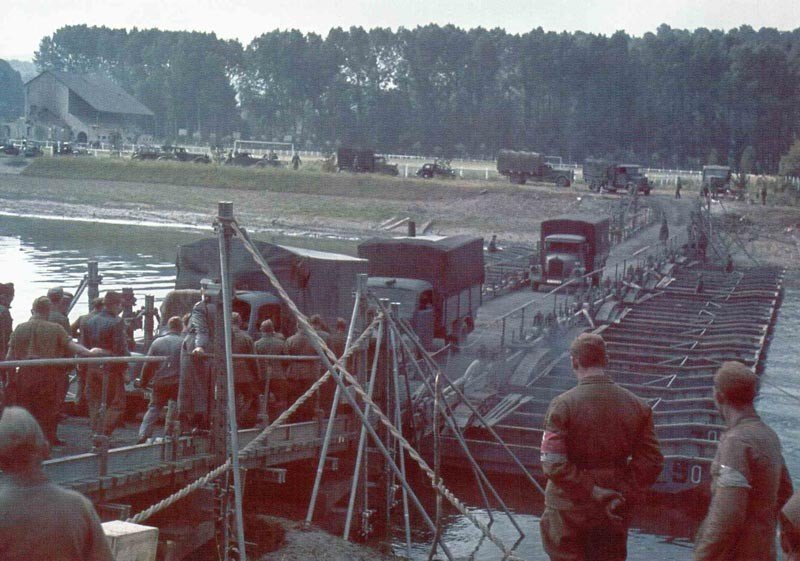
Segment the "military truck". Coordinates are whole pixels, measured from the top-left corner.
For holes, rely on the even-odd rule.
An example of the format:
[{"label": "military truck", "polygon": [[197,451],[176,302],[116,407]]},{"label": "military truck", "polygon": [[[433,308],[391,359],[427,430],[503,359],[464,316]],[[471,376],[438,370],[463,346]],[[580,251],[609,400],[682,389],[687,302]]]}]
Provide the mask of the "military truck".
[{"label": "military truck", "polygon": [[[604,267],[610,250],[609,229],[609,219],[582,215],[564,215],[542,222],[540,229],[540,246],[538,272],[531,275],[531,285],[533,290],[538,290],[541,285],[555,287],[573,278],[579,277]],[[593,285],[597,285],[601,278],[601,273],[594,273],[591,278]]]},{"label": "military truck", "polygon": [[725,194],[730,191],[732,184],[732,171],[729,166],[713,165],[705,165],[702,171],[702,187],[707,187],[713,196]]},{"label": "military truck", "polygon": [[639,192],[650,195],[651,187],[647,178],[641,171],[641,166],[634,164],[621,164],[599,159],[586,159],[583,166],[583,176],[591,191],[599,192],[603,190],[611,192],[615,192],[620,189],[625,189],[630,195]]},{"label": "military truck", "polygon": [[430,236],[391,238],[373,238],[358,245],[358,256],[369,261],[369,289],[375,296],[401,303],[400,314],[402,319],[407,320],[426,349],[433,350],[434,338],[460,345],[474,329],[477,311],[482,302],[482,286],[484,278],[483,239],[478,237],[460,235],[448,237]]},{"label": "military truck", "polygon": [[[292,299],[305,315],[319,314],[331,327],[339,317],[350,318],[354,303],[353,296],[357,274],[367,273],[367,261],[351,256],[255,241],[254,243]],[[231,281],[235,291],[233,311],[239,312],[250,334],[257,337],[259,324],[266,319],[272,319],[276,329],[288,336],[294,333],[296,326],[292,315],[280,299],[269,281],[239,240],[235,238],[232,242],[230,261],[231,267]],[[201,279],[214,279],[219,277],[219,248],[217,238],[207,238],[179,247],[176,262],[177,272],[175,290],[167,297],[180,300],[179,295],[183,291],[189,300],[199,287]],[[188,312],[199,297],[200,292],[188,306],[173,305],[176,311]],[[171,311],[161,317],[164,321],[175,312]]]},{"label": "military truck", "polygon": [[397,164],[389,164],[383,156],[376,155],[374,151],[370,149],[339,148],[337,151],[337,166],[339,171],[346,171],[360,173],[376,173],[388,175],[397,176],[399,172]]},{"label": "military truck", "polygon": [[568,187],[574,179],[574,174],[572,170],[556,169],[546,161],[545,157],[539,153],[507,150],[500,150],[497,159],[497,169],[500,174],[508,177],[511,183],[523,185],[529,180],[554,183],[561,187]]}]

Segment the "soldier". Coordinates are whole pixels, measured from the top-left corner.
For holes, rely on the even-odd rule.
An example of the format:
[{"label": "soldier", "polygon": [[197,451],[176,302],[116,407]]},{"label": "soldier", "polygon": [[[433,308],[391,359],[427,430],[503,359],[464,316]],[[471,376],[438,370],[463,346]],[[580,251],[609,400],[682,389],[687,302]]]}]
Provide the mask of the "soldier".
[{"label": "soldier", "polygon": [[0,284],[0,361],[6,356],[8,349],[8,343],[13,330],[13,320],[10,313],[10,309],[14,296],[14,287],[13,283]]},{"label": "soldier", "polygon": [[8,561],[52,560],[67,561],[113,561],[113,557],[98,517],[90,501],[75,491],[65,489],[49,481],[42,469],[42,461],[48,457],[48,446],[41,429],[32,415],[20,407],[9,407],[4,409],[0,421],[0,466],[5,476],[0,483],[0,559]]},{"label": "soldier", "polygon": [[341,318],[337,318],[334,332],[331,334],[330,339],[331,349],[338,359],[344,354],[347,338],[347,324],[346,320],[340,317]]},{"label": "soldier", "polygon": [[298,153],[296,151],[293,155],[291,160],[292,166],[294,170],[298,170],[301,164],[301,160]]},{"label": "soldier", "polygon": [[766,206],[767,192],[767,188],[765,184],[761,186],[760,194],[762,206]]},{"label": "soldier", "polygon": [[[319,365],[312,361],[290,361],[287,370],[288,403],[293,404],[319,377]],[[285,355],[308,356],[317,354],[315,350],[307,336],[298,325],[297,332],[286,340]],[[296,414],[298,420],[310,420],[318,403],[318,395],[307,400]]]},{"label": "soldier", "polygon": [[183,341],[182,332],[183,326],[181,318],[173,315],[167,322],[168,332],[154,341],[148,351],[148,356],[162,356],[168,359],[159,363],[149,362],[144,365],[137,387],[148,387],[152,379],[153,383],[151,398],[148,409],[143,418],[139,431],[139,444],[143,443],[152,436],[161,409],[168,404],[169,400],[177,400],[180,370],[180,364],[181,346]]},{"label": "soldier", "polygon": [[[252,426],[255,422],[255,413],[259,391],[259,383],[260,379],[257,361],[250,359],[233,359],[235,390],[237,401],[237,421],[239,425],[245,427]],[[250,355],[255,354],[252,338],[242,329],[242,320],[239,313],[233,312],[231,317],[232,323],[232,353]]]},{"label": "soldier", "polygon": [[[268,408],[270,392],[274,395],[279,414],[288,407],[287,399],[288,389],[286,375],[282,362],[274,360],[261,360],[259,366],[265,389],[264,397]],[[272,320],[266,319],[260,326],[261,338],[255,343],[254,348],[256,354],[269,355],[283,355],[285,351],[285,339],[281,334],[275,332]]]},{"label": "soldier", "polygon": [[669,238],[669,229],[668,222],[666,216],[663,216],[659,234],[659,238],[662,244],[666,244]]},{"label": "soldier", "polygon": [[70,324],[68,319],[64,313],[64,308],[63,304],[64,298],[64,291],[62,287],[55,287],[48,290],[47,295],[51,302],[50,316],[49,321],[56,323],[61,326],[69,333],[71,330]]},{"label": "soldier", "polygon": [[[79,316],[76,321],[71,324],[70,329],[72,337],[81,340],[81,335],[85,328],[86,322],[95,315],[101,312],[103,308],[103,297],[97,297],[91,303],[91,310],[86,314]],[[75,398],[77,411],[82,415],[86,415],[86,391],[85,391],[87,367],[83,365],[76,366],[77,374],[77,385]]]},{"label": "soldier", "polygon": [[728,254],[725,267],[725,272],[728,274],[732,273],[734,269],[734,265],[733,260],[731,254]]},{"label": "soldier", "polygon": [[712,477],[712,502],[696,537],[694,557],[696,561],[727,559],[733,561],[747,561],[774,560],[776,555],[774,543],[779,512],[792,494],[792,484],[782,456],[781,445],[775,432],[762,421],[756,412],[753,403],[758,387],[758,377],[742,363],[734,361],[723,362],[714,377],[714,399],[727,427],[721,438],[711,469]]},{"label": "soldier", "polygon": [[675,198],[680,200],[681,196],[682,182],[680,177],[678,177],[676,181]]},{"label": "soldier", "polygon": [[[49,441],[54,445],[64,444],[57,438],[57,428],[63,395],[61,378],[64,374],[64,366],[27,366],[19,368],[16,373],[12,373],[9,388],[14,403],[27,409],[37,419]],[[18,325],[10,339],[7,360],[18,360],[68,357],[75,353],[85,356],[92,356],[102,354],[96,349],[90,351],[83,346],[74,342],[62,327],[49,321],[51,301],[46,297],[41,297],[34,300],[31,320]]]},{"label": "soldier", "polygon": [[651,409],[647,404],[626,389],[617,386],[604,371],[607,361],[605,343],[598,334],[582,334],[571,344],[572,367],[578,380],[578,385],[552,400],[545,418],[545,427],[541,447],[541,459],[543,470],[548,480],[545,497],[545,510],[540,521],[543,546],[551,560],[580,561],[586,559],[625,560],[627,552],[627,533],[632,507],[640,494],[656,481],[662,467],[663,459],[654,431]]},{"label": "soldier", "polygon": [[784,555],[784,561],[800,561],[800,492],[796,492],[782,508],[780,516],[780,527],[781,545]]},{"label": "soldier", "polygon": [[[128,367],[127,363],[109,363],[101,365],[90,365],[87,371],[86,393],[91,427],[94,433],[110,436],[116,426],[121,422],[125,407],[125,375]],[[105,351],[106,356],[118,357],[130,355],[128,347],[126,330],[124,320],[118,316],[122,309],[122,295],[114,291],[107,291],[104,297],[104,310],[86,321],[82,341],[85,346],[98,347]],[[106,386],[105,399],[103,401],[103,393],[104,378]]]},{"label": "soldier", "polygon": [[695,294],[702,294],[704,291],[704,281],[702,273],[698,273],[696,281],[695,290]]},{"label": "soldier", "polygon": [[211,307],[205,291],[205,285],[201,285],[201,300],[194,305],[188,323],[188,329],[182,344],[178,403],[179,413],[184,423],[193,428],[204,429],[208,428],[211,381],[207,360],[202,356],[213,339],[214,320]]}]

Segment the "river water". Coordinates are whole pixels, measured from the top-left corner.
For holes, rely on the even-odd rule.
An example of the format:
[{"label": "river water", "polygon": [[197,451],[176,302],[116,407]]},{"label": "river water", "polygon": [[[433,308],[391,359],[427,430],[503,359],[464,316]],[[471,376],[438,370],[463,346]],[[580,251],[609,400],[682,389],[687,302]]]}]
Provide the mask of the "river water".
[{"label": "river water", "polygon": [[[174,284],[176,246],[211,235],[210,230],[88,221],[77,221],[0,215],[0,282],[14,282],[17,291],[12,311],[15,323],[27,320],[32,300],[54,286],[62,286],[67,290],[76,288],[86,272],[88,259],[98,260],[103,280],[101,291],[132,286],[141,306],[145,294],[155,294],[157,305]],[[784,446],[784,455],[791,473],[800,478],[800,426],[796,421],[800,381],[796,374],[796,334],[800,328],[800,288],[787,288],[768,355],[763,386],[757,406],[765,421],[776,430]],[[637,561],[660,559],[679,561],[692,559],[691,539],[701,515],[675,505],[646,505],[633,527],[629,541],[629,559]],[[535,491],[522,479],[505,478],[493,481],[526,535],[516,551],[524,559],[545,559],[538,532],[538,516],[544,507]],[[464,516],[448,513],[444,520],[444,537],[456,557],[493,561],[503,557],[494,545],[480,539],[480,533]],[[346,240],[322,240],[261,233],[256,238],[283,244],[350,253],[354,251],[354,242]],[[483,522],[490,522],[472,479],[445,474],[445,481]],[[494,512],[493,532],[508,545],[513,544],[519,535],[503,513]],[[417,527],[413,533],[412,559],[427,559],[431,535]],[[85,295],[70,315],[73,320],[87,308]],[[403,554],[402,529],[395,530],[395,549]]]}]

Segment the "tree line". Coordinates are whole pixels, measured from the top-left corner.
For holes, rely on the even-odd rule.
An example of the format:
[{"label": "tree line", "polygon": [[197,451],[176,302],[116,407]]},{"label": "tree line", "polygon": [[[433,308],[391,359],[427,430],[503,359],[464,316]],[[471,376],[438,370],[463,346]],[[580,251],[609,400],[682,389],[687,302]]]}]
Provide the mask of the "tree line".
[{"label": "tree line", "polygon": [[547,32],[539,28],[524,34],[510,34],[500,29],[462,29],[452,26],[427,25],[413,29],[333,29],[325,36],[293,30],[267,32],[246,46],[205,33],[78,26],[65,26],[42,40],[34,58],[38,68],[107,73],[155,112],[155,135],[172,140],[182,128],[218,143],[238,131],[244,138],[294,142],[298,147],[333,151],[338,145],[357,145],[385,152],[418,153],[451,157],[493,157],[500,148],[533,150],[577,161],[589,156],[622,159],[659,167],[698,166],[712,162],[747,167],[752,171],[774,172],[798,133],[800,105],[800,29],[789,32],[743,26],[733,30],[677,30],[665,25],[639,38],[620,32],[607,35]]}]

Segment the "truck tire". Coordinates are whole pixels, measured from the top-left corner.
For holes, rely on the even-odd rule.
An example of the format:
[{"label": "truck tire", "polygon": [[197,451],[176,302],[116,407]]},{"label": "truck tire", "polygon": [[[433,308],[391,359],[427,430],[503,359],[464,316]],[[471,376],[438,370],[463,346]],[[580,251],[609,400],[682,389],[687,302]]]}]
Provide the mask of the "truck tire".
[{"label": "truck tire", "polygon": [[556,185],[560,187],[567,187],[571,184],[570,183],[569,179],[565,176],[558,176],[556,180]]}]

